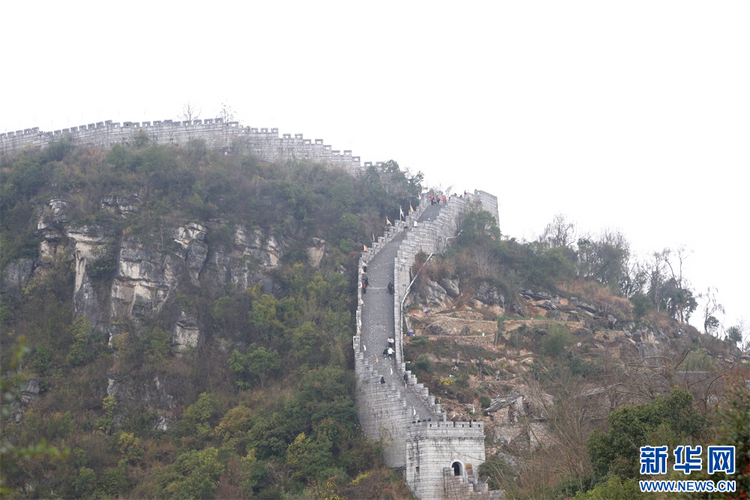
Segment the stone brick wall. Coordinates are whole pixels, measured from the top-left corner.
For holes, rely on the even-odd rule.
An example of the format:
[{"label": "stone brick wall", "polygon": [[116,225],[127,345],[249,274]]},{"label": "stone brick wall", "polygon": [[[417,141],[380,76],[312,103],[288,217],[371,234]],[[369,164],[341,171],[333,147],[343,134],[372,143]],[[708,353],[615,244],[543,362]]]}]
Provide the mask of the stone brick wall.
[{"label": "stone brick wall", "polygon": [[150,142],[183,146],[192,140],[203,139],[207,147],[214,150],[237,151],[254,154],[268,161],[297,158],[338,166],[358,171],[371,165],[368,161],[362,166],[360,157],[352,156],[351,151],[334,150],[321,139],[305,139],[302,134],[284,134],[280,137],[277,129],[243,127],[236,122],[224,122],[218,118],[213,119],[186,121],[167,120],[148,122],[101,122],[48,132],[34,128],[0,134],[0,153],[13,153],[28,148],[39,148],[47,146],[54,140],[60,140],[66,135],[70,137],[74,145],[97,147],[108,149],[117,144],[129,145],[141,131],[148,136]]},{"label": "stone brick wall", "polygon": [[[474,491],[473,483],[478,485],[478,468],[485,461],[484,430],[482,422],[448,422],[441,407],[411,372],[405,370],[402,341],[402,306],[412,278],[411,268],[419,251],[429,254],[442,252],[458,231],[464,213],[477,203],[498,218],[497,197],[482,191],[476,191],[461,198],[455,197],[442,207],[437,219],[415,224],[429,204],[429,196],[423,197],[417,211],[407,216],[405,222],[398,221],[360,259],[360,269],[400,232],[408,229],[407,235],[401,243],[394,264],[394,310],[397,366],[408,375],[408,387],[379,384],[380,375],[369,365],[360,349],[362,325],[361,298],[361,279],[358,283],[357,331],[353,340],[358,391],[359,418],[365,434],[372,439],[381,440],[384,445],[384,461],[391,467],[403,470],[408,485],[417,497],[439,499],[451,497],[464,498],[485,494]],[[406,390],[419,398],[435,417],[426,421],[413,421],[406,400]],[[460,473],[456,478],[453,467],[458,462]],[[447,480],[452,487],[447,494]]]},{"label": "stone brick wall", "polygon": [[[472,485],[478,483],[478,468],[485,461],[484,428],[482,422],[422,422],[409,425],[407,432],[407,455],[406,480],[412,491],[420,498],[438,499],[447,497],[444,485],[444,469],[451,468],[449,476],[456,477],[464,488],[463,495],[455,495],[459,498],[467,498],[475,492]],[[457,471],[453,468],[457,464]]]},{"label": "stone brick wall", "polygon": [[[475,190],[462,198],[454,197],[442,208],[436,220],[418,224],[411,223],[409,233],[399,248],[398,255],[394,263],[394,286],[396,290],[394,304],[394,314],[396,319],[396,339],[399,343],[403,331],[402,302],[412,279],[411,268],[418,253],[433,254],[442,252],[458,232],[464,213],[478,203],[482,209],[490,212],[499,221],[497,198],[493,195],[482,191]],[[398,348],[397,360],[402,363],[402,349]],[[422,200],[421,206],[429,204],[429,196]]]}]

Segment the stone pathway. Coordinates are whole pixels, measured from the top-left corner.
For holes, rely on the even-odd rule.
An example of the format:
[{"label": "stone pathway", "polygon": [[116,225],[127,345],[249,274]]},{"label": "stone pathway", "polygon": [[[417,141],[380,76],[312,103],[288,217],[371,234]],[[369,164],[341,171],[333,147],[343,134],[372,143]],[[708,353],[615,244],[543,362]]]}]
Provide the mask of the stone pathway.
[{"label": "stone pathway", "polygon": [[[394,296],[388,292],[388,283],[393,281],[394,262],[399,246],[408,233],[402,232],[380,250],[376,256],[369,262],[367,272],[369,283],[367,293],[363,295],[364,306],[362,313],[362,346],[366,348],[365,355],[371,366],[384,377],[387,384],[404,388],[403,372],[394,357],[389,359],[383,353],[387,345],[387,338],[395,335],[394,313]],[[415,420],[437,420],[438,416],[412,390],[405,390],[401,392],[406,398],[408,407],[413,409]],[[435,205],[426,208],[418,222],[434,219],[439,213],[441,205]]]}]

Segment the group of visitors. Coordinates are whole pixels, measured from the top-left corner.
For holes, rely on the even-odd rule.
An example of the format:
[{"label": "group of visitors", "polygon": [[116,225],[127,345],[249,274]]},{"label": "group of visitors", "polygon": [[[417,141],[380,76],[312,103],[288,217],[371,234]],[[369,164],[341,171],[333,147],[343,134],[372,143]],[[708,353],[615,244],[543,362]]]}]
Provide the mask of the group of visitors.
[{"label": "group of visitors", "polygon": [[[362,280],[362,293],[365,294],[367,293],[367,288],[369,285],[369,279],[367,275],[363,273]],[[389,281],[388,285],[387,286],[389,294],[393,294],[394,292],[394,286],[392,281]]]},{"label": "group of visitors", "polygon": [[[440,195],[435,195],[431,194],[430,196],[431,204],[432,205],[438,204],[439,205],[441,201],[441,199]],[[445,195],[443,195],[442,198],[442,202],[443,204],[447,204],[447,199]]]},{"label": "group of visitors", "polygon": [[394,349],[395,345],[395,341],[392,337],[388,337],[387,341],[387,345],[383,352],[383,355],[387,357],[388,359],[392,359],[395,353]]},{"label": "group of visitors", "polygon": [[467,195],[467,191],[464,191],[462,195],[458,195],[455,193],[450,197],[446,198],[446,195],[438,195],[432,194],[430,195],[431,205],[440,204],[442,200],[442,204],[447,204],[451,197],[455,197],[462,198]]}]

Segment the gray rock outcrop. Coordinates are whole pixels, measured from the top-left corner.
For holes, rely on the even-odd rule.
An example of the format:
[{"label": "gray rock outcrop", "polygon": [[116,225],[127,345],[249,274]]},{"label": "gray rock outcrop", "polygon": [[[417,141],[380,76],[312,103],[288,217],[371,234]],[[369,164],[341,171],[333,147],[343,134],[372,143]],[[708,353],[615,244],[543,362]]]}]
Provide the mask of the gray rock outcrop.
[{"label": "gray rock outcrop", "polygon": [[31,277],[34,264],[34,260],[27,258],[22,258],[17,261],[9,263],[5,268],[4,273],[0,273],[0,293],[5,294],[10,294],[19,296]]},{"label": "gray rock outcrop", "polygon": [[451,279],[444,278],[438,281],[440,285],[446,292],[451,298],[456,298],[460,295],[459,283],[459,279],[452,280]]},{"label": "gray rock outcrop", "polygon": [[420,292],[422,298],[422,302],[434,308],[441,308],[446,306],[446,302],[448,295],[446,291],[442,286],[435,282],[428,280],[427,282]]},{"label": "gray rock outcrop", "polygon": [[308,258],[309,264],[313,267],[317,268],[320,264],[322,260],[325,253],[326,244],[326,240],[322,238],[313,237],[310,244],[307,249]]},{"label": "gray rock outcrop", "polygon": [[100,302],[87,269],[87,265],[106,253],[106,245],[111,245],[114,240],[112,236],[106,234],[105,230],[99,226],[84,226],[79,228],[67,228],[65,233],[72,246],[72,251],[75,262],[75,278],[73,294],[74,300],[74,309],[76,317],[86,316],[91,325],[97,325],[99,321]]},{"label": "gray rock outcrop", "polygon": [[122,243],[117,264],[117,272],[111,288],[111,319],[122,320],[141,317],[150,317],[159,312],[168,300],[173,297],[175,289],[179,279],[178,266],[174,258],[150,249],[138,239],[126,239]]},{"label": "gray rock outcrop", "polygon": [[172,343],[176,351],[180,352],[190,348],[194,348],[198,347],[201,337],[201,333],[197,320],[186,312],[182,311],[179,319],[176,323],[173,332],[172,339]]},{"label": "gray rock outcrop", "polygon": [[505,296],[499,291],[497,287],[493,286],[486,282],[482,282],[477,288],[474,298],[479,301],[489,306],[496,306],[505,307]]},{"label": "gray rock outcrop", "polygon": [[200,286],[199,280],[199,276],[208,255],[208,246],[205,242],[206,234],[206,228],[196,223],[190,223],[185,227],[178,227],[173,232],[173,239],[180,247],[181,251],[179,252],[187,267],[191,281],[196,286]]}]

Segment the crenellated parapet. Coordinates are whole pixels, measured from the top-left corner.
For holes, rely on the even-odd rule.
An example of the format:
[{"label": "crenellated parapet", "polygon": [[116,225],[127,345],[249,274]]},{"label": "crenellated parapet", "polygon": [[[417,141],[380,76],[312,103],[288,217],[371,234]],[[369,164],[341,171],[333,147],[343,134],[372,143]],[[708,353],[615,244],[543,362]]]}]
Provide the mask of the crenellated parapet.
[{"label": "crenellated parapet", "polygon": [[360,268],[367,264],[399,235],[405,235],[399,244],[393,264],[394,288],[393,303],[396,349],[396,364],[405,376],[405,384],[391,383],[389,378],[372,366],[363,349],[362,301],[361,274],[358,283],[358,306],[356,314],[357,331],[353,340],[358,393],[359,419],[365,434],[372,439],[382,441],[385,464],[402,471],[412,492],[418,497],[435,499],[450,498],[484,498],[487,494],[486,485],[480,484],[478,469],[485,459],[483,423],[474,421],[448,422],[445,413],[426,387],[405,367],[403,356],[403,308],[412,278],[411,268],[418,253],[434,254],[442,252],[458,232],[464,214],[478,205],[498,217],[496,197],[481,190],[461,197],[452,197],[440,210],[434,220],[419,220],[429,203],[429,196],[423,197],[417,211],[407,216],[405,221],[398,221],[363,254],[360,261]]},{"label": "crenellated parapet", "polygon": [[[396,339],[400,339],[403,333],[403,302],[412,279],[411,272],[411,267],[415,261],[416,255],[420,253],[429,254],[442,253],[451,240],[455,238],[459,230],[464,214],[476,206],[491,213],[499,221],[497,197],[483,191],[476,190],[472,193],[468,193],[462,197],[453,196],[442,208],[435,220],[419,223],[412,222],[406,237],[400,246],[394,264],[394,284],[396,299],[394,303],[394,317],[397,318],[396,325]],[[430,197],[425,197],[422,201],[422,205],[427,205]]]},{"label": "crenellated parapet", "polygon": [[93,123],[49,132],[40,131],[38,127],[0,134],[0,152],[10,154],[29,148],[42,148],[68,135],[74,145],[108,149],[117,144],[129,145],[144,133],[151,143],[184,146],[194,140],[204,140],[208,149],[252,153],[267,161],[291,159],[304,159],[346,168],[356,172],[363,168],[359,156],[353,156],[351,150],[334,150],[321,139],[305,139],[302,134],[283,134],[280,138],[278,129],[245,127],[236,122],[225,122],[221,118],[187,121],[171,120],[120,123],[109,121]]},{"label": "crenellated parapet", "polygon": [[412,491],[419,498],[444,499],[481,498],[488,493],[485,485],[481,483],[477,469],[485,461],[484,428],[482,422],[473,421],[429,422],[412,422],[407,430],[406,449],[407,455],[405,477]]}]

